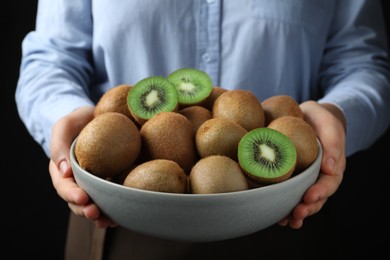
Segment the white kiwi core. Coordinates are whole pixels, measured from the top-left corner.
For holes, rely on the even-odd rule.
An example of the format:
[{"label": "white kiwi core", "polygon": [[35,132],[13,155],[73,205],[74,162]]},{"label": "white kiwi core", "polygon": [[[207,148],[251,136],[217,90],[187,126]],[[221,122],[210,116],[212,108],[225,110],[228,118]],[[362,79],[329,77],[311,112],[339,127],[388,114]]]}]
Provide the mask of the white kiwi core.
[{"label": "white kiwi core", "polygon": [[157,90],[153,90],[151,91],[150,91],[147,95],[145,99],[145,103],[148,107],[152,107],[157,105],[157,104],[161,102],[159,98],[158,92]]}]

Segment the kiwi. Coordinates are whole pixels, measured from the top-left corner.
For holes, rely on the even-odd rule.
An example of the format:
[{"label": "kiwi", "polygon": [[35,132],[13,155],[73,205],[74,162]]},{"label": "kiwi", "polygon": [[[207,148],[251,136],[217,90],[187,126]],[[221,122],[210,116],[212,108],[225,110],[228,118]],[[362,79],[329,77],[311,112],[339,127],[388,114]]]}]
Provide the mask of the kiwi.
[{"label": "kiwi", "polygon": [[213,83],[211,79],[208,74],[203,71],[193,68],[182,68],[172,72],[167,78],[173,83],[178,93],[178,101],[180,106],[184,107],[186,106],[199,104],[209,97],[213,89]]},{"label": "kiwi", "polygon": [[249,189],[248,183],[245,174],[242,170],[237,162],[225,156],[219,155],[213,155],[200,159],[194,166],[189,175],[189,182],[190,192],[194,194],[200,194],[223,193],[240,191]]},{"label": "kiwi", "polygon": [[283,181],[289,178],[294,172],[297,160],[297,155],[295,147],[292,141],[287,136],[276,130],[265,127],[261,127],[252,130],[243,136],[238,145],[238,162],[249,178],[259,183],[266,184],[271,184]]},{"label": "kiwi", "polygon": [[163,111],[167,112],[178,111],[178,94],[174,85],[169,81],[165,78],[160,76],[151,76],[141,80],[135,84],[133,88],[128,92],[127,99],[127,104],[130,112],[137,122],[141,125],[158,113]]},{"label": "kiwi", "polygon": [[265,99],[261,102],[265,115],[265,127],[274,119],[283,116],[294,116],[303,119],[303,113],[300,107],[298,102],[291,96],[287,95],[275,95]]},{"label": "kiwi", "polygon": [[291,116],[285,116],[274,119],[267,127],[277,130],[287,136],[291,139],[295,146],[297,153],[297,158],[296,173],[303,171],[305,169],[312,164],[317,157],[319,152],[319,150],[316,133],[309,123],[308,123],[303,119],[297,117]]},{"label": "kiwi", "polygon": [[194,165],[198,158],[196,150],[193,131],[193,127],[190,121],[185,116],[175,112],[160,112],[143,124],[140,130],[140,132],[142,139],[142,155],[145,159],[143,160],[162,159],[173,160],[179,164],[187,174],[190,170],[193,165]]},{"label": "kiwi", "polygon": [[202,106],[198,105],[191,105],[193,106],[184,107],[177,112],[187,117],[192,124],[193,125],[193,129],[194,135],[200,126],[202,124],[207,120],[212,118],[212,114],[211,111]]},{"label": "kiwi", "polygon": [[75,157],[81,168],[101,178],[111,178],[129,168],[139,155],[141,148],[141,136],[137,127],[129,118],[122,114],[117,112],[107,112],[96,116],[82,129],[77,138],[74,153]]},{"label": "kiwi", "polygon": [[103,94],[97,103],[94,112],[94,116],[107,112],[118,112],[123,114],[128,117],[134,122],[135,121],[128,108],[127,103],[127,97],[128,93],[132,87],[132,85],[122,84],[113,87]]},{"label": "kiwi", "polygon": [[229,119],[225,118],[211,118],[203,123],[199,128],[195,136],[195,142],[198,153],[202,159],[203,158],[212,155],[224,155],[236,161],[237,159],[238,144],[243,136],[247,133],[246,129],[237,123]]},{"label": "kiwi", "polygon": [[263,109],[260,102],[257,98],[251,91],[247,90],[239,89],[231,90],[222,93],[214,102],[212,113],[214,118],[219,117],[227,118],[236,122],[242,126],[249,131],[255,128],[263,127],[265,118]]},{"label": "kiwi", "polygon": [[218,97],[223,93],[227,91],[229,91],[228,90],[222,87],[218,86],[214,86],[212,91],[208,98],[203,101],[200,105],[206,108],[211,111],[212,111],[212,109],[214,102],[216,99]]},{"label": "kiwi", "polygon": [[188,178],[183,169],[175,162],[170,160],[160,159],[155,159],[143,163],[137,166],[129,172],[125,179],[123,183],[124,186],[151,191],[173,193],[186,193],[187,187]]}]

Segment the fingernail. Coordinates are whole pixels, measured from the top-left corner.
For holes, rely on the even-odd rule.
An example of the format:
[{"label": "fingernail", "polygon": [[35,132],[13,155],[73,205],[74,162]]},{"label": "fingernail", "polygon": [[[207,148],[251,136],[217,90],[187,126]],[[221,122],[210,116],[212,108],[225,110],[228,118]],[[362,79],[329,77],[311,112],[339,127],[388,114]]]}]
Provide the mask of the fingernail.
[{"label": "fingernail", "polygon": [[66,173],[68,169],[68,165],[66,160],[62,160],[64,161],[60,162],[59,168],[61,173],[63,174],[61,175],[65,175],[65,173]]},{"label": "fingernail", "polygon": [[333,174],[335,171],[335,162],[333,158],[327,158],[326,161],[327,166],[332,172]]}]

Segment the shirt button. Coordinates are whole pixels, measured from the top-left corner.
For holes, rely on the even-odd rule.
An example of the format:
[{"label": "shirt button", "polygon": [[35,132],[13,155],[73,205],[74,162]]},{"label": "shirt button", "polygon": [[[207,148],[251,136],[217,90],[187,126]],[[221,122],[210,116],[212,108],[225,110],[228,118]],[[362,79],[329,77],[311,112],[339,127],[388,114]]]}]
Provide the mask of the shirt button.
[{"label": "shirt button", "polygon": [[207,3],[210,4],[214,3],[216,1],[214,0],[207,0]]},{"label": "shirt button", "polygon": [[208,62],[212,61],[211,60],[211,55],[208,53],[204,53],[202,56],[203,61]]}]

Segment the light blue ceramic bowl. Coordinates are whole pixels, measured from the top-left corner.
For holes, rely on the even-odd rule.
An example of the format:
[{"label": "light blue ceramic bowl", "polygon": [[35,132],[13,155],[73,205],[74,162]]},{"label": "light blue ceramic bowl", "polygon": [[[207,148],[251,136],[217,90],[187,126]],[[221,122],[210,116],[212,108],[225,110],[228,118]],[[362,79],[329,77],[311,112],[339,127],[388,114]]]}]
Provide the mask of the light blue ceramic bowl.
[{"label": "light blue ceramic bowl", "polygon": [[288,214],[300,201],[305,192],[316,180],[319,173],[322,155],[322,149],[319,142],[319,156],[312,165],[304,171],[283,182],[259,188],[236,192],[216,194],[175,194],[149,191],[131,188],[102,179],[82,169],[77,163],[74,156],[74,142],[71,148],[71,162],[74,176],[79,186],[85,190],[104,213],[120,225],[128,229],[148,235],[173,240],[199,242],[205,242],[229,239],[247,235],[259,231],[276,223]]}]

